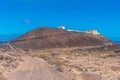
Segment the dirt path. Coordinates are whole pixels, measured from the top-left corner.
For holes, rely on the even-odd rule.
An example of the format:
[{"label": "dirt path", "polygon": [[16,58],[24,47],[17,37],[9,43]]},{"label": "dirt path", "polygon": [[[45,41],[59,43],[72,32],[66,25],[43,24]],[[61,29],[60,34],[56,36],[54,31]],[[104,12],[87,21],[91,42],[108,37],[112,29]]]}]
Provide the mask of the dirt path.
[{"label": "dirt path", "polygon": [[38,58],[26,57],[24,58],[25,62],[21,63],[18,68],[18,69],[8,74],[8,79],[11,80],[72,80],[68,77],[70,76],[67,76],[63,73],[61,73],[57,71],[51,67],[43,60]]}]

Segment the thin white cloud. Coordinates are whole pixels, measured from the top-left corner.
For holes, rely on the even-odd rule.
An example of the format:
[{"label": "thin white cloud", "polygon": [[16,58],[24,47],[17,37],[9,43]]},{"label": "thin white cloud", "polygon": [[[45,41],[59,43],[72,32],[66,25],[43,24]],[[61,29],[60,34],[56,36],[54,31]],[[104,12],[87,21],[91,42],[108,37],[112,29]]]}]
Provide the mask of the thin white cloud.
[{"label": "thin white cloud", "polygon": [[26,24],[30,24],[32,22],[28,19],[25,19],[24,22]]}]

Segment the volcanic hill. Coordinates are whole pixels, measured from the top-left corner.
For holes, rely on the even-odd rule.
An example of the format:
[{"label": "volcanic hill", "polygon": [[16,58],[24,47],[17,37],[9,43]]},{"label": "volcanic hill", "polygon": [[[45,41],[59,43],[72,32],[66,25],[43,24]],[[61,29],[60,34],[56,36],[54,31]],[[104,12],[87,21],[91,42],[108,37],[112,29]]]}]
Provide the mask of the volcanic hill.
[{"label": "volcanic hill", "polygon": [[24,49],[39,49],[54,48],[58,48],[73,47],[81,47],[96,46],[107,46],[105,45],[111,46],[112,44],[112,48],[116,49],[119,48],[120,50],[120,47],[115,44],[106,38],[100,35],[89,34],[84,32],[82,32],[70,31],[58,28],[53,28],[41,27],[43,28],[38,28],[27,33],[12,41],[11,40],[11,44],[13,44],[18,47]]}]

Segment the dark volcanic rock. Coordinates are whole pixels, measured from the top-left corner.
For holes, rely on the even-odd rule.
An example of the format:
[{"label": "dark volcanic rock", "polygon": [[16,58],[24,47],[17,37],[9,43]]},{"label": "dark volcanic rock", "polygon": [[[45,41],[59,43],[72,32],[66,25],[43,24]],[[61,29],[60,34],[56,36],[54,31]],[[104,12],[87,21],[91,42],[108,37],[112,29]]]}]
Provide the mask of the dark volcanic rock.
[{"label": "dark volcanic rock", "polygon": [[81,32],[69,31],[61,29],[47,28],[39,28],[34,30],[33,30],[25,34],[11,42],[11,44],[15,44],[14,45],[23,49],[38,49],[53,48],[69,47],[77,47],[81,46],[85,47],[90,46],[101,46],[107,44],[113,44],[113,43],[104,37],[100,35],[86,34],[88,33]]},{"label": "dark volcanic rock", "polygon": [[116,44],[111,44],[113,45],[105,45],[95,48],[96,47],[92,48],[89,48],[85,50],[92,51],[107,51],[114,50],[112,51],[116,50],[119,51],[120,47],[120,46]]}]

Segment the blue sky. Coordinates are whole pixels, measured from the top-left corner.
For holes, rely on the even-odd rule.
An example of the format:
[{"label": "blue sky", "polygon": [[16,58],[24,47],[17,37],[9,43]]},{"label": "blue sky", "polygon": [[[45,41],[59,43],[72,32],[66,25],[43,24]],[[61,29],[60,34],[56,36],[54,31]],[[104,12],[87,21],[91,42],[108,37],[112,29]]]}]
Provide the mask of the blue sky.
[{"label": "blue sky", "polygon": [[22,34],[32,29],[37,28],[41,26],[45,26],[56,27],[63,25],[66,26],[67,29],[71,29],[83,31],[85,30],[96,29],[101,33],[106,36],[111,36],[120,37],[120,14],[120,1],[118,0],[1,0],[0,5],[0,34],[7,34],[11,33],[18,34]]}]

